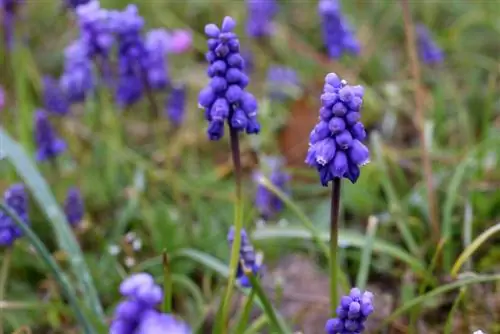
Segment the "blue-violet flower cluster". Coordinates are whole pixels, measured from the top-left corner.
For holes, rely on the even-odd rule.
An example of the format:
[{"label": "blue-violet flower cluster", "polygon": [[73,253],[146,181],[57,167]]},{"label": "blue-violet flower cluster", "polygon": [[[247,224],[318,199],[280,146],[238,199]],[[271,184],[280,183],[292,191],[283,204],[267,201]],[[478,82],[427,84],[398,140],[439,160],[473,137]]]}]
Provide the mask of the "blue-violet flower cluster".
[{"label": "blue-violet flower cluster", "polygon": [[337,317],[327,321],[325,328],[326,334],[345,334],[354,333],[359,334],[363,332],[365,328],[364,323],[369,315],[374,311],[373,300],[373,294],[367,291],[362,292],[357,288],[353,288],[348,296],[343,296],[336,311]]},{"label": "blue-violet flower cluster", "polygon": [[36,110],[34,117],[34,128],[36,148],[36,159],[39,161],[49,160],[55,158],[61,154],[66,150],[66,143],[61,139],[57,136],[45,111],[41,110]]},{"label": "blue-violet flower cluster", "polygon": [[[14,184],[7,189],[4,194],[4,203],[19,216],[24,223],[28,223],[28,198],[23,185],[21,184]],[[15,240],[22,236],[22,231],[13,220],[10,216],[0,210],[0,247],[4,247],[11,246]]]},{"label": "blue-violet flower cluster", "polygon": [[444,53],[432,38],[431,34],[426,27],[420,24],[416,26],[416,33],[419,56],[422,61],[423,62],[430,65],[433,64],[438,64],[444,62]]},{"label": "blue-violet flower cluster", "polygon": [[48,111],[60,115],[66,115],[69,111],[70,105],[65,93],[61,87],[59,81],[49,76],[45,76],[42,81],[43,85],[43,94],[44,108]]},{"label": "blue-violet flower cluster", "polygon": [[279,8],[276,0],[246,0],[248,16],[246,28],[247,34],[252,37],[266,37],[272,35],[274,28],[272,20],[278,12]]},{"label": "blue-violet flower cluster", "polygon": [[214,24],[208,24],[205,28],[205,33],[209,38],[207,43],[209,50],[206,54],[206,58],[210,64],[207,73],[211,79],[209,85],[200,92],[198,100],[200,106],[205,109],[205,117],[209,123],[208,135],[211,140],[218,140],[223,137],[225,120],[230,128],[240,131],[244,130],[249,134],[256,134],[261,130],[257,118],[257,102],[253,95],[245,90],[249,82],[248,76],[244,72],[244,61],[240,53],[240,44],[237,36],[233,31],[237,23],[230,17],[225,17],[220,29]]},{"label": "blue-violet flower cluster", "polygon": [[348,178],[352,183],[356,182],[360,174],[360,166],[367,164],[369,160],[369,150],[362,142],[366,137],[365,129],[360,120],[360,113],[363,100],[364,90],[362,86],[349,86],[345,80],[341,80],[335,73],[329,73],[325,78],[325,83],[321,100],[322,106],[319,113],[319,121],[310,134],[308,152],[305,162],[318,170],[322,185],[325,186],[335,178]]},{"label": "blue-violet flower cluster", "polygon": [[[262,257],[256,253],[245,230],[243,228],[241,231],[241,240],[240,253],[238,265],[236,273],[236,278],[241,286],[246,287],[251,287],[250,279],[245,275],[244,270],[250,270],[256,275],[260,275],[262,272]],[[235,229],[233,225],[229,231],[227,238],[231,247],[235,237]]]},{"label": "blue-violet flower cluster", "polygon": [[76,226],[82,221],[84,214],[84,204],[83,199],[80,192],[78,188],[70,188],[67,193],[66,198],[64,204],[64,211],[67,219],[70,225]]},{"label": "blue-violet flower cluster", "polygon": [[4,45],[8,48],[12,46],[16,13],[20,5],[24,4],[24,0],[0,0],[0,17],[2,17],[2,21],[3,41]]},{"label": "blue-violet flower cluster", "polygon": [[177,319],[172,314],[163,314],[156,310],[156,306],[161,302],[163,295],[161,287],[155,283],[152,276],[147,273],[138,273],[132,275],[121,283],[120,288],[120,293],[126,299],[119,303],[115,310],[113,319],[109,331],[110,334],[154,334],[161,333],[190,334],[191,330],[185,323]]},{"label": "blue-violet flower cluster", "polygon": [[323,40],[329,56],[334,59],[338,59],[346,52],[356,55],[360,53],[360,45],[350,25],[344,17],[341,10],[338,0],[320,0],[318,7],[319,13],[321,20]]},{"label": "blue-violet flower cluster", "polygon": [[165,111],[168,118],[175,126],[180,126],[183,122],[185,117],[186,101],[186,94],[187,94],[185,84],[177,87],[173,87],[169,96],[166,102],[166,106]]},{"label": "blue-violet flower cluster", "polygon": [[290,175],[283,171],[284,162],[282,158],[276,157],[271,157],[263,159],[266,167],[254,174],[254,179],[257,183],[257,189],[255,199],[255,204],[261,215],[264,219],[268,219],[275,215],[283,209],[283,201],[268,189],[259,181],[263,176],[267,176],[270,182],[277,188],[285,192],[288,192],[288,182],[290,179]]},{"label": "blue-violet flower cluster", "polygon": [[291,68],[274,66],[268,70],[267,77],[267,81],[269,97],[275,100],[282,101],[294,95],[293,93],[300,88],[300,81],[296,71]]},{"label": "blue-violet flower cluster", "polygon": [[84,5],[90,2],[92,0],[65,0],[65,3],[68,8],[76,9],[78,6],[83,5]]}]

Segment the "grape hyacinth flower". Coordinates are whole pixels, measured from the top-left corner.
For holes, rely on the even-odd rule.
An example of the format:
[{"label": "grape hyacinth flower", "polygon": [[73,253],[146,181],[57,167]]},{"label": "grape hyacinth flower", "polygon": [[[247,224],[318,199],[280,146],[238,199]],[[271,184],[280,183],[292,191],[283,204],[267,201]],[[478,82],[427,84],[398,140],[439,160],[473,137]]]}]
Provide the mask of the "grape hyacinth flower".
[{"label": "grape hyacinth flower", "polygon": [[233,31],[237,23],[232,18],[226,16],[220,28],[213,24],[206,25],[205,32],[209,38],[207,43],[209,50],[206,54],[206,58],[210,64],[207,73],[211,79],[209,85],[200,92],[198,100],[200,106],[205,109],[205,117],[209,123],[208,136],[211,140],[218,140],[222,138],[224,133],[224,123],[227,122],[231,130],[238,132],[245,130],[249,134],[256,134],[261,130],[257,118],[257,102],[253,95],[244,89],[250,81],[244,71],[244,62],[240,52],[240,44],[237,36]]},{"label": "grape hyacinth flower", "polygon": [[338,0],[320,0],[318,7],[319,13],[321,20],[323,40],[329,56],[334,59],[338,59],[346,52],[356,55],[360,53],[360,45],[350,25],[343,16]]},{"label": "grape hyacinth flower", "polygon": [[6,95],[4,90],[2,86],[0,86],[0,111],[2,111],[6,104]]},{"label": "grape hyacinth flower", "polygon": [[167,116],[172,123],[176,126],[180,126],[182,124],[185,117],[186,93],[186,87],[187,86],[183,85],[178,87],[173,87],[170,95],[167,100],[166,107],[166,112]]},{"label": "grape hyacinth flower", "polygon": [[70,106],[69,102],[63,90],[61,89],[59,81],[49,76],[45,76],[43,79],[43,92],[44,108],[48,111],[60,115],[65,115],[69,112]]},{"label": "grape hyacinth flower", "polygon": [[[254,275],[260,275],[262,271],[262,257],[260,254],[256,254],[254,249],[245,230],[243,228],[241,231],[241,244],[239,254],[239,259],[238,266],[236,272],[236,278],[242,287],[251,287],[250,281],[245,274],[244,270],[251,270]],[[229,244],[232,246],[235,236],[236,231],[234,227],[231,227],[227,236]]]},{"label": "grape hyacinth flower", "polygon": [[256,38],[267,37],[273,34],[274,28],[272,20],[278,12],[279,8],[276,0],[246,0],[247,7],[248,17],[246,28],[247,34],[252,37]]},{"label": "grape hyacinth flower", "polygon": [[147,273],[136,273],[123,281],[120,286],[120,293],[126,299],[119,303],[115,310],[113,320],[110,327],[109,334],[150,334],[161,333],[190,334],[191,330],[186,324],[169,314],[163,314],[155,310],[157,306],[162,300],[163,294],[161,287],[155,283],[152,276]]},{"label": "grape hyacinth flower", "polygon": [[327,186],[334,178],[348,178],[352,183],[356,182],[360,174],[360,167],[369,162],[369,152],[367,148],[362,142],[366,137],[365,129],[360,120],[360,112],[363,100],[364,90],[362,86],[349,86],[345,80],[341,80],[335,73],[330,73],[326,76],[323,93],[321,97],[322,108],[321,106],[319,121],[310,134],[309,147],[306,160],[307,164],[317,169],[323,186]]},{"label": "grape hyacinth flower", "polygon": [[9,49],[12,45],[14,31],[15,19],[19,6],[23,4],[25,0],[0,0],[0,9],[2,20],[2,25],[4,44]]},{"label": "grape hyacinth flower", "polygon": [[268,93],[271,99],[281,101],[285,100],[291,96],[293,91],[300,89],[300,82],[297,73],[292,69],[287,67],[283,67],[273,66],[268,70],[267,77]]},{"label": "grape hyacinth flower", "polygon": [[[264,186],[259,180],[266,173],[263,171],[259,171],[254,174],[254,178],[258,184],[255,199],[255,204],[263,219],[268,219],[275,215],[283,209],[283,202],[273,193]],[[277,188],[285,192],[288,192],[287,185],[290,178],[289,174],[285,173],[283,169],[284,162],[282,158],[276,157],[271,157],[264,160],[266,169],[270,170],[268,177],[270,182]]]},{"label": "grape hyacinth flower", "polygon": [[325,327],[326,334],[343,334],[354,333],[358,334],[362,333],[365,329],[364,323],[369,315],[374,311],[373,302],[373,293],[366,291],[362,293],[358,288],[353,288],[348,296],[343,296],[336,311],[337,317],[328,320]]},{"label": "grape hyacinth flower", "polygon": [[70,8],[75,9],[79,6],[84,5],[92,1],[93,0],[65,0],[65,4],[67,8]]},{"label": "grape hyacinth flower", "polygon": [[[23,185],[21,184],[14,184],[7,189],[4,194],[4,203],[19,216],[24,223],[28,223],[28,198]],[[10,216],[0,210],[0,247],[7,247],[12,245],[16,239],[22,236],[22,231],[15,223]]]},{"label": "grape hyacinth flower", "polygon": [[45,111],[41,110],[36,110],[34,117],[34,123],[35,141],[37,149],[36,152],[36,159],[39,161],[50,160],[55,158],[66,150],[66,143],[61,139],[57,137],[55,132]]},{"label": "grape hyacinth flower", "polygon": [[166,87],[169,82],[167,67],[165,61],[165,57],[171,45],[171,38],[168,32],[163,29],[154,29],[147,33],[145,41],[145,48],[147,53],[145,57],[145,65],[149,86],[154,89],[162,89]]},{"label": "grape hyacinth flower", "polygon": [[94,82],[91,63],[88,57],[88,53],[86,45],[80,40],[76,40],[65,49],[65,54],[64,71],[60,79],[60,86],[65,95],[71,103],[83,102],[88,94],[94,89]]},{"label": "grape hyacinth flower", "polygon": [[360,174],[360,167],[369,162],[369,149],[361,143],[367,136],[363,125],[360,121],[360,112],[363,100],[364,90],[362,86],[350,86],[345,80],[341,80],[335,73],[328,73],[325,78],[325,83],[321,97],[322,106],[319,112],[319,121],[312,131],[309,138],[309,147],[306,159],[307,164],[316,168],[319,174],[322,185],[326,186],[332,181],[331,209],[330,222],[330,276],[330,295],[332,315],[336,309],[337,297],[338,265],[337,261],[338,239],[338,223],[339,215],[341,178],[348,178],[352,183],[356,182]]},{"label": "grape hyacinth flower", "polygon": [[83,199],[80,192],[77,188],[70,188],[67,193],[66,199],[64,203],[64,211],[69,224],[72,226],[77,226],[82,221],[84,214],[84,206]]},{"label": "grape hyacinth flower", "polygon": [[425,26],[420,24],[416,26],[417,43],[420,59],[425,63],[429,65],[442,63],[444,60],[444,53],[432,38],[430,33]]}]

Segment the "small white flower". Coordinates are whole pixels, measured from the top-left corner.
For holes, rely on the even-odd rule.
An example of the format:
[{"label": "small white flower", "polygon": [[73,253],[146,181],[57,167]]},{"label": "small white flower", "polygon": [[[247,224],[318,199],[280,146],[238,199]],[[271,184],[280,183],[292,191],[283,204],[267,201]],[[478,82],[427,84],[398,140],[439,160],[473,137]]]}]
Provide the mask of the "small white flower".
[{"label": "small white flower", "polygon": [[136,239],[132,242],[132,247],[134,251],[139,251],[142,247],[142,241],[138,238]]},{"label": "small white flower", "polygon": [[120,247],[117,245],[113,244],[108,246],[108,250],[109,254],[115,256],[119,254],[120,252]]},{"label": "small white flower", "polygon": [[135,265],[136,263],[135,259],[131,257],[126,257],[124,261],[125,265],[130,268],[131,267]]},{"label": "small white flower", "polygon": [[125,240],[129,243],[133,242],[137,237],[135,232],[128,232],[125,236]]},{"label": "small white flower", "polygon": [[474,331],[473,334],[487,334],[481,330],[476,330],[478,331]]}]

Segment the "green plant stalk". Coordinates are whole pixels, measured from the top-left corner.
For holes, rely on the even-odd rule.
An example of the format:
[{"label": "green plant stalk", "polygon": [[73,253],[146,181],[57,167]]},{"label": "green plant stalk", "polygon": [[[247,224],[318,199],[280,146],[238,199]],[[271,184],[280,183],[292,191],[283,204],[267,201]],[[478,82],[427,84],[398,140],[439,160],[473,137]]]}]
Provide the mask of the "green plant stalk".
[{"label": "green plant stalk", "polygon": [[235,283],[235,275],[238,265],[241,242],[241,232],[243,228],[243,219],[242,215],[243,211],[242,190],[241,181],[242,183],[242,171],[240,157],[240,153],[238,131],[230,126],[230,143],[235,176],[236,188],[235,219],[235,235],[231,250],[230,264],[230,268],[226,293],[223,301],[219,326],[221,326],[223,334],[227,332],[227,319],[233,290]]},{"label": "green plant stalk", "polygon": [[456,297],[451,309],[449,313],[448,314],[444,330],[444,334],[450,334],[452,333],[452,329],[453,319],[456,312],[461,302],[465,295],[466,288],[464,287],[462,288],[461,288],[458,296]]},{"label": "green plant stalk", "polygon": [[366,244],[364,248],[363,246],[360,265],[357,276],[356,281],[356,287],[362,290],[366,289],[366,284],[368,279],[369,271],[371,264],[372,254],[374,242],[378,224],[378,220],[373,216],[369,217],[368,225],[366,235]]},{"label": "green plant stalk", "polygon": [[332,182],[331,207],[330,218],[330,255],[329,259],[330,281],[330,315],[335,318],[336,314],[336,310],[338,302],[338,278],[339,274],[338,254],[338,241],[339,219],[340,200],[341,180],[340,178],[334,178]]},{"label": "green plant stalk", "polygon": [[[310,232],[312,237],[312,241],[316,243],[326,258],[329,259],[330,257],[330,251],[324,240],[322,240],[321,234],[314,225],[311,221],[297,205],[283,192],[271,183],[270,180],[265,177],[261,177],[259,181],[264,187],[270,191],[275,195],[288,207],[292,210],[302,223],[306,229]],[[346,274],[339,268],[338,270],[340,283],[344,291],[349,291],[350,286],[349,281]]]},{"label": "green plant stalk", "polygon": [[290,331],[283,319],[279,317],[275,309],[272,305],[261,285],[258,278],[254,274],[252,270],[244,267],[244,273],[249,279],[253,289],[261,302],[263,306],[265,312],[271,324],[274,329],[271,333],[282,333],[286,334],[291,332]]},{"label": "green plant stalk", "polygon": [[29,226],[25,224],[13,210],[3,202],[0,201],[0,210],[6,213],[22,231],[23,233],[48,267],[61,288],[75,314],[77,320],[82,327],[85,334],[94,334],[98,332],[93,327],[91,323],[87,318],[79,305],[76,293],[67,279],[65,274],[53,258],[49,251],[38,237]]},{"label": "green plant stalk", "polygon": [[262,314],[254,321],[244,333],[245,334],[255,334],[261,332],[261,329],[265,326],[269,319],[268,318],[266,315],[267,314]]},{"label": "green plant stalk", "polygon": [[[0,301],[2,301],[6,298],[4,298],[6,289],[6,285],[8,280],[9,270],[11,261],[12,253],[12,249],[8,248],[4,253],[3,260],[0,272]],[[0,334],[3,334],[3,308],[0,307]]]},{"label": "green plant stalk", "polygon": [[172,313],[172,292],[173,294],[172,285],[172,276],[170,268],[170,263],[166,249],[162,253],[163,265],[163,280],[164,298],[162,308],[163,313]]},{"label": "green plant stalk", "polygon": [[253,300],[255,296],[255,292],[254,289],[251,289],[250,293],[246,298],[244,306],[240,314],[234,330],[233,333],[238,334],[242,334],[248,326],[248,322],[252,308],[253,304]]}]

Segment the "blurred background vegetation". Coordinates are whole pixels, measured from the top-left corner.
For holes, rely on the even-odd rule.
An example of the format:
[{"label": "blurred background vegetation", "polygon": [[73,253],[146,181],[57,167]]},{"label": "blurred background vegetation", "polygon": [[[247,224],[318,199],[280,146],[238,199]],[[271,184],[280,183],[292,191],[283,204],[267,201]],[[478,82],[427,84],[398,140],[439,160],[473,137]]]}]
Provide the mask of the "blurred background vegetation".
[{"label": "blurred background vegetation", "polygon": [[[42,106],[42,77],[47,74],[61,75],[64,49],[78,35],[73,13],[63,10],[58,0],[27,0],[18,13],[16,38],[20,41],[12,51],[1,49],[0,84],[5,91],[5,107],[0,111],[1,131],[0,190],[19,180],[27,183],[31,192],[30,220],[33,229],[78,285],[70,254],[61,248],[61,222],[53,214],[53,205],[63,202],[67,188],[78,185],[84,196],[86,212],[83,224],[73,231],[106,314],[110,316],[119,298],[117,286],[130,272],[146,270],[161,278],[160,253],[166,248],[173,258],[175,309],[201,333],[208,333],[215,306],[225,283],[229,253],[225,235],[233,220],[233,191],[232,170],[227,141],[211,142],[206,139],[203,112],[197,108],[197,93],[207,82],[206,74],[204,25],[230,15],[236,19],[243,47],[254,55],[249,90],[258,97],[262,134],[253,138],[243,137],[242,156],[245,172],[245,227],[252,232],[254,245],[264,252],[267,270],[263,281],[287,318],[305,333],[321,333],[328,314],[326,262],[302,224],[305,218],[327,236],[330,202],[327,189],[320,186],[315,172],[304,165],[308,136],[317,119],[323,75],[334,71],[351,83],[364,85],[366,92],[362,116],[368,131],[372,162],[363,169],[357,185],[346,184],[342,190],[342,260],[352,282],[356,281],[362,252],[370,239],[364,235],[370,219],[378,225],[369,262],[368,288],[376,294],[373,331],[388,318],[393,333],[441,333],[451,330],[457,333],[470,333],[478,327],[489,333],[500,333],[500,306],[498,278],[423,298],[416,307],[389,318],[394,311],[428,292],[461,279],[450,272],[457,258],[482,232],[500,223],[500,97],[500,7],[496,1],[411,1],[414,22],[426,24],[445,54],[445,62],[438,66],[422,66],[425,114],[424,135],[430,156],[440,231],[448,236],[432,234],[415,110],[414,89],[406,48],[401,6],[398,1],[342,0],[343,11],[353,25],[362,47],[361,55],[331,62],[324,52],[315,0],[280,1],[275,33],[269,40],[257,41],[245,36],[246,7],[244,1],[135,1],[149,28],[190,29],[194,47],[186,54],[168,56],[171,81],[188,86],[186,121],[178,127],[162,117],[152,120],[147,100],[120,111],[104,89],[84,104],[73,106],[70,116],[51,118],[60,135],[68,142],[68,151],[54,164],[34,163],[33,112]],[[24,238],[13,247],[8,279],[0,279],[0,322],[7,334],[26,325],[35,333],[75,333],[73,318],[56,284]],[[263,222],[253,206],[256,185],[251,176],[264,156],[283,155],[291,178],[290,202],[276,218]],[[463,267],[471,278],[499,272],[500,251],[497,235],[480,241]],[[302,84],[285,100],[270,99],[266,73],[275,64],[295,69]],[[100,0],[102,7],[123,9],[130,0]],[[21,148],[6,140],[6,133],[20,143]],[[0,256],[4,265],[7,250],[1,249]]]}]

